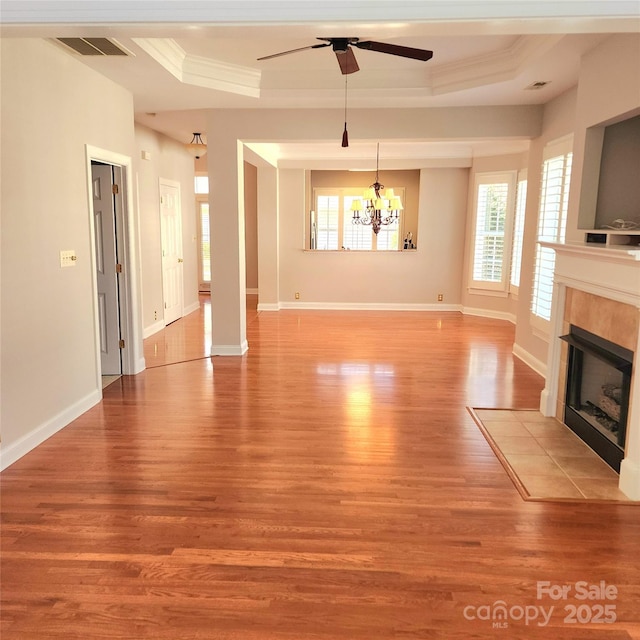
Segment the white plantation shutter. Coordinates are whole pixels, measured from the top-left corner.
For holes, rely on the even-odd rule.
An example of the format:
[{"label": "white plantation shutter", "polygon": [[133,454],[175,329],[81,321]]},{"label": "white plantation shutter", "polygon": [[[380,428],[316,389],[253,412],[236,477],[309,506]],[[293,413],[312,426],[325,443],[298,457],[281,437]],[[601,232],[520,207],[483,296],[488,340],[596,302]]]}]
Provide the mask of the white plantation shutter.
[{"label": "white plantation shutter", "polygon": [[476,211],[471,276],[472,288],[505,291],[510,258],[510,232],[513,214],[515,171],[501,174],[477,174],[476,179]]},{"label": "white plantation shutter", "polygon": [[474,281],[500,282],[502,278],[502,271],[504,244],[504,237],[508,188],[508,183],[479,185],[476,218],[476,234],[474,254]]},{"label": "white plantation shutter", "polygon": [[[543,163],[537,241],[564,242],[566,233],[567,215],[572,159],[571,149],[563,153],[562,146],[568,147],[566,139],[564,144],[551,146],[557,153],[552,155],[552,151],[547,150],[545,154],[546,158]],[[550,320],[553,294],[553,280],[555,264],[555,250],[538,245],[537,246],[531,309],[533,315],[546,321]]]},{"label": "white plantation shutter", "polygon": [[360,225],[353,224],[352,219],[351,205],[356,196],[345,196],[343,199],[343,238],[342,245],[345,249],[356,250],[371,250],[373,243],[373,234],[370,226]]},{"label": "white plantation shutter", "polygon": [[399,222],[381,227],[377,236],[377,250],[397,250],[399,247]]},{"label": "white plantation shutter", "polygon": [[317,249],[322,250],[338,250],[339,215],[339,197],[336,195],[318,195],[316,212],[317,214]]},{"label": "white plantation shutter", "polygon": [[209,202],[199,202],[200,218],[200,254],[202,282],[211,282],[211,264],[210,241]]},{"label": "white plantation shutter", "polygon": [[[317,250],[338,250],[343,249],[361,251],[392,250],[399,250],[402,225],[402,211],[397,222],[381,227],[378,236],[374,234],[371,225],[359,225],[353,224],[351,206],[354,199],[361,199],[364,188],[328,188],[320,187],[314,189],[315,217],[315,234],[316,242],[311,248]],[[394,193],[404,200],[404,188],[396,188]]]},{"label": "white plantation shutter", "polygon": [[513,240],[512,251],[510,284],[514,288],[518,288],[520,283],[520,278],[523,242],[526,203],[527,185],[527,180],[525,178],[519,180],[517,185]]}]

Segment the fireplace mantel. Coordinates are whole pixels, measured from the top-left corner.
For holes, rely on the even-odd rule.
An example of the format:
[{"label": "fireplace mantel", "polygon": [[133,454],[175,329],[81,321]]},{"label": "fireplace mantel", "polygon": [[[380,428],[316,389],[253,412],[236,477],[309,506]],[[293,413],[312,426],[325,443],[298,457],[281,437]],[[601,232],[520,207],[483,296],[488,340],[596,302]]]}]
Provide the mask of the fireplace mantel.
[{"label": "fireplace mantel", "polygon": [[558,253],[569,254],[592,257],[597,260],[625,263],[640,261],[640,247],[620,245],[614,246],[602,246],[595,244],[577,243],[565,243],[547,242],[541,241],[541,246],[547,247],[553,249]]},{"label": "fireplace mantel", "polygon": [[[562,344],[559,337],[563,332],[563,322],[567,289],[575,289],[603,298],[635,307],[640,319],[640,247],[620,245],[612,246],[602,246],[580,243],[560,243],[542,242],[541,245],[553,249],[556,254],[552,311],[550,326],[550,336],[545,387],[541,395],[540,411],[547,416],[556,416],[558,403]],[[620,472],[620,489],[631,499],[640,501],[640,330],[632,339],[635,353],[626,449]]]}]

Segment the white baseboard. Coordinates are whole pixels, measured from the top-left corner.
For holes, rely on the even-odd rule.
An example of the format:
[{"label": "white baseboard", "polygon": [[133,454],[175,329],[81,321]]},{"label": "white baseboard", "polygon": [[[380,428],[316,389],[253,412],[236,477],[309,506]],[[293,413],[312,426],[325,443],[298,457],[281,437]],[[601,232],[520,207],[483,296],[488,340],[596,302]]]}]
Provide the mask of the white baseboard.
[{"label": "white baseboard", "polygon": [[506,312],[496,311],[479,308],[463,307],[462,310],[463,314],[467,315],[478,316],[492,319],[503,320],[516,324],[516,317],[514,314]]},{"label": "white baseboard", "polygon": [[257,310],[258,312],[263,311],[279,311],[281,307],[280,308],[280,304],[276,303],[259,303],[257,306]]},{"label": "white baseboard", "polygon": [[153,324],[143,329],[143,339],[145,339],[164,329],[165,327],[164,320],[159,320]]},{"label": "white baseboard", "polygon": [[240,345],[212,345],[211,350],[211,356],[241,356],[245,354],[248,350],[248,343],[246,340]]},{"label": "white baseboard", "polygon": [[545,363],[536,358],[517,344],[514,343],[512,351],[513,355],[520,359],[537,373],[544,378],[546,378],[547,367]]},{"label": "white baseboard", "polygon": [[[164,319],[160,319],[149,326],[143,329],[143,339],[145,339],[164,329],[166,325],[165,324]],[[183,315],[180,317],[184,317],[200,309],[200,303],[201,302],[197,301],[188,306],[183,309]]]},{"label": "white baseboard", "polygon": [[640,500],[640,467],[636,464],[632,463],[627,457],[621,461],[619,488],[626,496],[632,500]]},{"label": "white baseboard", "polygon": [[0,450],[0,471],[5,469],[59,431],[81,415],[100,402],[102,398],[101,388],[93,391],[86,396],[23,436],[15,442],[8,445],[3,444]]},{"label": "white baseboard", "polygon": [[183,309],[183,317],[200,309],[200,303],[201,302],[197,301]]},{"label": "white baseboard", "polygon": [[279,309],[312,310],[344,310],[367,311],[433,311],[448,312],[453,311],[458,312],[461,310],[460,305],[429,304],[391,303],[351,303],[329,302],[280,302]]},{"label": "white baseboard", "polygon": [[545,387],[541,393],[539,407],[540,412],[543,416],[550,417],[556,417],[557,409],[556,404],[554,401],[554,397],[546,387]]}]

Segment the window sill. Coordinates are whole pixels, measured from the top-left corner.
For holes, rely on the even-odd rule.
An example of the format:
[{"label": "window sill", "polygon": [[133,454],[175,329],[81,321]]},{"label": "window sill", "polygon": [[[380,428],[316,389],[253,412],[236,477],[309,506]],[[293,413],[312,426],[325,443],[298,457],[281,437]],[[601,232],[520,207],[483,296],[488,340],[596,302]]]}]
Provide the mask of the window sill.
[{"label": "window sill", "polygon": [[508,292],[489,289],[485,289],[473,288],[468,288],[468,293],[471,295],[480,295],[484,296],[505,298],[508,297]]}]

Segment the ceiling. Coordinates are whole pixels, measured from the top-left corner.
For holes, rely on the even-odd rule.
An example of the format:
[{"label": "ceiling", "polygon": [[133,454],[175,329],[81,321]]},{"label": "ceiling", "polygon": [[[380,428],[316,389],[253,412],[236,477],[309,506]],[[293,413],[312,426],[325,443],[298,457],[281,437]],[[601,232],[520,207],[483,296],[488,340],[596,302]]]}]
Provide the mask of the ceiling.
[{"label": "ceiling", "polygon": [[[510,2],[436,2],[407,0],[355,2],[255,2],[140,2],[116,3],[108,0],[92,3],[36,2],[3,0],[2,36],[47,38],[86,65],[128,89],[133,95],[136,121],[180,141],[189,142],[192,131],[201,131],[206,139],[206,110],[218,108],[324,108],[345,109],[345,92],[348,108],[417,108],[492,105],[542,105],[577,84],[581,56],[612,33],[638,31],[638,2]],[[432,50],[434,58],[425,62],[355,48],[360,71],[346,76],[342,75],[331,47],[307,50],[259,62],[259,57],[316,44],[319,37],[352,37]],[[386,155],[418,163],[425,158],[483,155],[496,149],[485,140],[457,141],[402,140],[385,142]],[[309,141],[305,143],[282,143],[254,149],[284,163],[347,155],[347,151],[332,144]],[[109,37],[127,52],[127,56],[81,56],[55,41],[60,37]],[[371,144],[352,140],[348,152],[352,158],[371,156]],[[524,151],[526,140],[502,141],[501,153]]]}]

